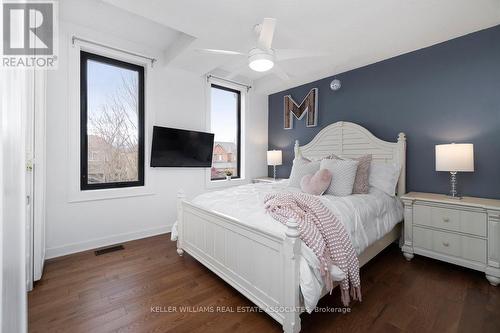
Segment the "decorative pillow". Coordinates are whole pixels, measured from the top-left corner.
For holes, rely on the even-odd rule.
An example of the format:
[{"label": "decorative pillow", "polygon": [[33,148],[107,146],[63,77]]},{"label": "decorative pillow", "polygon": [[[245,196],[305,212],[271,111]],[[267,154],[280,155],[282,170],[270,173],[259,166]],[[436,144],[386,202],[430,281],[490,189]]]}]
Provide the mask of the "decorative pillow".
[{"label": "decorative pillow", "polygon": [[300,186],[303,192],[314,195],[322,195],[326,190],[329,186],[332,178],[332,175],[330,171],[326,169],[321,169],[314,174],[310,174],[306,175],[301,179]]},{"label": "decorative pillow", "polygon": [[367,194],[369,191],[369,175],[370,167],[372,159],[372,155],[370,154],[364,155],[360,157],[351,159],[340,157],[334,154],[332,154],[326,157],[328,159],[353,160],[357,161],[359,162],[354,183],[353,188],[353,194]]},{"label": "decorative pillow", "polygon": [[320,165],[321,169],[328,169],[332,174],[332,179],[330,185],[326,191],[326,194],[330,194],[336,196],[346,196],[352,194],[353,187],[357,169],[359,162],[352,160],[324,159],[323,158]]},{"label": "decorative pillow", "polygon": [[401,170],[400,166],[392,163],[387,163],[379,161],[372,161],[370,168],[369,185],[375,187],[391,196],[395,196],[395,191]]},{"label": "decorative pillow", "polygon": [[320,161],[313,162],[305,158],[298,158],[294,159],[288,186],[300,188],[300,183],[303,177],[308,174],[313,174],[317,172],[320,168]]}]

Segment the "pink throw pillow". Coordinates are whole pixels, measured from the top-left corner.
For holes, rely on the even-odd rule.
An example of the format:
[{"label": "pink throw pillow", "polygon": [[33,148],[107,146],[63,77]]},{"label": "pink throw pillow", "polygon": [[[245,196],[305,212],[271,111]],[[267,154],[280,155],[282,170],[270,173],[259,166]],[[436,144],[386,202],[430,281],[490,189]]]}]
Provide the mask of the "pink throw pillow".
[{"label": "pink throw pillow", "polygon": [[302,191],[309,194],[316,195],[322,195],[326,191],[330,184],[332,177],[332,175],[330,171],[326,169],[322,169],[313,174],[309,174],[302,177],[300,184]]}]

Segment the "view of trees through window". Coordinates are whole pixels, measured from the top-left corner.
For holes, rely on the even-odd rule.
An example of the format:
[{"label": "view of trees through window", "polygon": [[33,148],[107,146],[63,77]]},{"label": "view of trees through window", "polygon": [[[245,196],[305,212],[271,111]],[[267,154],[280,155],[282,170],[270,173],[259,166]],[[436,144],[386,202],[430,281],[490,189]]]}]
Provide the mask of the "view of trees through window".
[{"label": "view of trees through window", "polygon": [[140,181],[140,165],[139,132],[140,120],[139,91],[140,87],[138,71],[90,58],[86,60],[86,92],[87,102],[86,106],[87,144],[87,163],[86,178],[87,184],[97,184],[135,182]]},{"label": "view of trees through window", "polygon": [[239,149],[240,131],[240,106],[241,100],[239,91],[215,85],[211,86],[211,132],[215,134],[214,143],[211,176],[211,180],[224,179],[228,170],[232,175],[232,177],[240,177],[240,169],[239,165],[240,155]]}]

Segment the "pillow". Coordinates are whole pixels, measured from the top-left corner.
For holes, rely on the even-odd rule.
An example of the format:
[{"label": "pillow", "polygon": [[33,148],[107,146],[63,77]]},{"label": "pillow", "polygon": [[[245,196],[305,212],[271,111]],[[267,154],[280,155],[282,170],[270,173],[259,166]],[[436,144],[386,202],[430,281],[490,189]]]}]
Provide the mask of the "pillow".
[{"label": "pillow", "polygon": [[399,178],[400,172],[400,166],[392,163],[387,163],[379,161],[372,161],[370,166],[369,185],[375,187],[391,196],[395,196],[395,191],[397,183]]},{"label": "pillow", "polygon": [[323,170],[319,170],[314,174],[310,174],[306,175],[301,179],[300,186],[303,192],[314,195],[322,195],[326,190],[329,186],[332,178],[332,175],[330,171],[326,169],[321,169]]},{"label": "pillow", "polygon": [[369,175],[370,167],[372,159],[372,155],[370,154],[364,155],[360,157],[351,159],[340,157],[334,154],[332,154],[326,157],[328,159],[353,160],[358,161],[359,163],[357,168],[352,194],[367,194],[369,191]]},{"label": "pillow", "polygon": [[328,169],[332,174],[332,179],[330,185],[326,191],[326,194],[330,194],[336,196],[346,196],[352,194],[353,187],[357,169],[359,162],[352,160],[324,159],[323,158],[320,165],[321,169]]},{"label": "pillow", "polygon": [[294,159],[288,186],[300,188],[300,183],[303,177],[308,174],[313,174],[320,169],[320,161],[313,162],[305,158],[297,158]]}]

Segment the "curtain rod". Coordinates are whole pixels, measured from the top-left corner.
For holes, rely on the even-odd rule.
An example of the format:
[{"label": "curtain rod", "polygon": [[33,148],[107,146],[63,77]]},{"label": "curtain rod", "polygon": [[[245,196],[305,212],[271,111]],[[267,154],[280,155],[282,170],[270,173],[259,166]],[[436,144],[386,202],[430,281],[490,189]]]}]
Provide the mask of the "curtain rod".
[{"label": "curtain rod", "polygon": [[248,85],[238,82],[227,79],[213,75],[209,74],[208,76],[207,74],[207,81],[211,78],[213,78],[221,80],[238,85],[245,87],[246,87],[248,93],[248,91],[253,87],[249,85]]},{"label": "curtain rod", "polygon": [[132,52],[117,48],[100,43],[85,39],[74,36],[72,36],[72,43],[73,47],[75,45],[75,41],[79,41],[95,45],[109,49],[127,54],[145,59],[151,61],[151,65],[152,67],[156,61],[157,63],[157,59],[155,58]]}]

